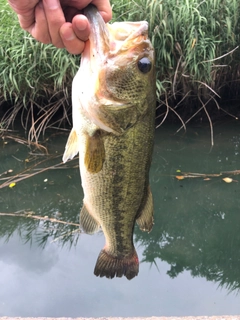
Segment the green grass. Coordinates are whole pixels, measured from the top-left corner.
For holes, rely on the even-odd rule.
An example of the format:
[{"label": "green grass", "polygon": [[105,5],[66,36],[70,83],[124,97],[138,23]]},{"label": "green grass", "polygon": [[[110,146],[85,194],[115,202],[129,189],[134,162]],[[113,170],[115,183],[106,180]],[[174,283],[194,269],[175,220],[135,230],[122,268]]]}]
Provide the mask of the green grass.
[{"label": "green grass", "polygon": [[[137,0],[133,1],[123,0],[112,0],[114,16],[113,21],[130,20],[134,21],[146,19],[149,23],[149,34],[156,51],[157,89],[158,105],[160,109],[164,105],[170,111],[182,113],[193,114],[202,108],[207,112],[206,107],[213,101],[218,108],[222,97],[239,98],[239,73],[240,57],[238,45],[240,41],[240,0],[169,0],[165,1],[157,0]],[[26,33],[20,29],[15,14],[11,12],[5,0],[0,0],[1,11],[0,16],[0,101],[11,101],[14,107],[3,120],[6,127],[12,122],[18,112],[23,112],[24,126],[30,130],[30,139],[37,139],[41,131],[50,124],[54,115],[61,113],[58,124],[67,119],[70,113],[70,102],[71,81],[79,65],[79,57],[73,56],[62,49],[57,49],[50,45],[44,45],[35,41]]]},{"label": "green grass", "polygon": [[127,13],[120,18],[125,19],[139,20],[146,19],[149,23],[149,32],[154,46],[156,50],[156,56],[158,72],[158,95],[161,96],[164,91],[170,91],[172,95],[177,92],[182,97],[190,90],[192,94],[198,95],[198,90],[205,87],[198,82],[206,83],[211,86],[213,90],[220,92],[223,82],[229,81],[229,77],[236,81],[237,76],[236,69],[228,70],[233,66],[239,66],[239,50],[236,50],[234,55],[230,54],[218,60],[214,61],[213,60],[226,54],[238,46],[240,39],[240,0],[205,0],[201,1],[197,0],[185,0],[181,1],[171,0],[166,1],[148,0],[138,0],[127,2],[122,0],[121,4]]}]

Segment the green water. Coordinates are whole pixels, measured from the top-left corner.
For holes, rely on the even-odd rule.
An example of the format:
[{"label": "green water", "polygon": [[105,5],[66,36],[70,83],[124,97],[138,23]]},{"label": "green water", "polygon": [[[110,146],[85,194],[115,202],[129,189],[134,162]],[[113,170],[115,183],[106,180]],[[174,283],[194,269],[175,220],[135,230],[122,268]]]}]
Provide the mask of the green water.
[{"label": "green water", "polygon": [[[44,145],[48,148],[49,155],[45,155],[10,138],[1,141],[0,158],[0,214],[0,242],[0,316],[96,317],[113,316],[184,316],[240,314],[240,186],[240,175],[228,172],[240,170],[240,130],[237,122],[214,125],[214,148],[210,147],[210,132],[208,126],[196,127],[187,126],[187,133],[181,131],[175,135],[178,126],[164,125],[156,131],[154,156],[150,175],[155,207],[155,223],[151,234],[143,233],[136,226],[135,233],[135,244],[141,261],[139,276],[130,281],[124,278],[112,280],[94,277],[93,271],[98,254],[104,244],[104,238],[101,233],[91,236],[79,234],[77,224],[83,196],[76,159],[64,166],[59,165],[68,135],[54,132]],[[17,174],[20,179],[13,188],[9,188],[9,177]],[[184,172],[189,175],[204,174],[200,177],[187,177],[182,180],[176,179],[176,175],[180,176]],[[223,182],[224,177],[234,179],[231,183]],[[41,173],[38,171],[50,166],[54,167]],[[47,218],[60,220],[68,224],[58,223]],[[46,217],[39,221],[38,217]]]}]

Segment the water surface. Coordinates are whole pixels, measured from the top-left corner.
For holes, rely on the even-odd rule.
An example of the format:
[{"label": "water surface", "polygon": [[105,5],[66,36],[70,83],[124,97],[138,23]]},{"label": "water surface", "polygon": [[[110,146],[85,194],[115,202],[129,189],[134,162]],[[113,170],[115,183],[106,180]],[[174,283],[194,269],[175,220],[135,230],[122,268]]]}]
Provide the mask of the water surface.
[{"label": "water surface", "polygon": [[[0,191],[0,242],[0,316],[92,317],[115,316],[183,316],[240,314],[240,299],[239,295],[240,279],[240,190],[239,185],[240,177],[236,170],[240,170],[240,133],[238,123],[214,125],[214,148],[210,147],[210,131],[207,125],[202,127],[188,126],[186,132],[175,133],[178,127],[173,125],[165,125],[159,128],[156,133],[154,156],[150,175],[155,207],[155,223],[151,234],[144,233],[135,227],[135,244],[141,261],[139,276],[130,281],[124,278],[109,279],[94,277],[93,271],[97,257],[104,244],[104,238],[101,233],[91,236],[80,234],[77,226],[83,195],[79,176],[77,159],[63,166],[59,165],[67,138],[66,134],[51,134],[45,144],[50,155],[42,155],[38,150],[30,149],[15,139],[7,138],[1,141],[0,158],[0,177],[2,185]],[[9,188],[8,178],[17,174],[20,179],[13,188]],[[63,225],[47,218],[60,220],[68,223]],[[222,179],[227,177],[234,180],[230,183],[225,183]],[[50,166],[54,167],[41,173],[38,171]],[[188,173],[188,177],[178,180],[183,173]],[[192,177],[192,173],[203,174],[199,177]],[[41,221],[37,217],[46,217]]]}]

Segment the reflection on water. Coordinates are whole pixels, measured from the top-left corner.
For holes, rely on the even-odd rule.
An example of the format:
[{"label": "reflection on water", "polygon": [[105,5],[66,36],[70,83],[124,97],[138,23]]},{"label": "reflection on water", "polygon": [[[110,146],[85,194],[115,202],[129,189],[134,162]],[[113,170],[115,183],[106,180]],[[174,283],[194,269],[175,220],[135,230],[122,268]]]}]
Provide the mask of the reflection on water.
[{"label": "reflection on water", "polygon": [[[167,274],[173,279],[185,270],[190,270],[193,277],[200,276],[226,287],[230,290],[239,290],[240,286],[240,235],[239,231],[240,223],[240,206],[239,187],[240,177],[237,171],[240,167],[239,155],[240,149],[240,131],[235,127],[225,133],[215,134],[215,147],[210,151],[210,142],[203,130],[189,129],[187,136],[179,137],[173,136],[170,145],[169,140],[160,142],[156,145],[154,159],[152,167],[152,183],[155,202],[155,226],[152,232],[147,237],[138,231],[136,238],[144,245],[143,254],[145,261],[154,262],[157,257],[167,262],[170,266]],[[178,180],[172,176],[180,175],[177,170],[193,173],[194,178]],[[233,179],[232,183],[223,182],[225,177]],[[207,178],[203,177],[198,178],[198,173],[207,174]],[[157,136],[160,140],[161,133]]]},{"label": "reflection on water", "polygon": [[[138,253],[142,259],[139,276],[135,280],[117,279],[112,280],[95,278],[93,271],[98,254],[104,243],[103,235],[88,236],[79,233],[77,223],[83,196],[76,159],[66,165],[55,166],[60,163],[67,135],[50,137],[47,144],[49,156],[41,156],[30,153],[28,147],[10,139],[2,141],[0,171],[1,186],[13,175],[19,174],[16,179],[20,179],[13,188],[6,187],[0,189],[0,267],[2,271],[0,277],[0,300],[0,316],[165,316],[229,314],[240,313],[240,308],[238,292],[240,285],[240,219],[239,176],[236,170],[240,169],[239,153],[240,149],[240,133],[236,125],[215,126],[215,146],[210,148],[209,128],[200,128],[188,127],[187,133],[174,134],[177,128],[173,126],[164,126],[157,130],[154,157],[150,175],[155,207],[155,226],[150,234],[143,233],[136,227],[135,240]],[[29,299],[28,308],[20,295],[13,304],[12,297],[15,291],[25,289],[25,299]],[[203,177],[186,178],[182,180],[175,179],[183,172],[207,175]],[[229,177],[233,179],[232,183],[223,182],[222,177]],[[34,176],[26,178],[31,172]],[[106,309],[106,301],[110,306]],[[50,170],[43,169],[52,166]],[[64,298],[65,303],[59,302]]]}]

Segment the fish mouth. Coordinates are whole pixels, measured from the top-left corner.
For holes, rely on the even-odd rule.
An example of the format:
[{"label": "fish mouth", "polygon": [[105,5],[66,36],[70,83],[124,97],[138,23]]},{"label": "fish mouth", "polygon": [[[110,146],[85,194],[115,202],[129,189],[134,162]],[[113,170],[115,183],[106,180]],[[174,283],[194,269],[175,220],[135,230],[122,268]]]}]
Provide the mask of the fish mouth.
[{"label": "fish mouth", "polygon": [[124,52],[130,51],[134,51],[135,47],[139,46],[140,43],[144,44],[148,38],[148,24],[146,21],[132,22],[116,22],[110,25],[105,23],[96,6],[89,4],[84,10],[84,14],[88,19],[91,28],[88,44],[90,51],[85,50],[88,51],[90,60],[94,60],[97,61],[97,64],[103,66],[107,56],[108,57],[111,58],[111,57]]},{"label": "fish mouth", "polygon": [[[153,49],[148,38],[148,24],[146,21],[130,22],[115,22],[112,24],[106,24],[96,7],[91,4],[86,7],[83,12],[89,21],[90,27],[89,41],[86,41],[84,50],[81,56],[81,63],[79,71],[75,77],[74,84],[75,82],[74,90],[79,90],[81,105],[82,110],[95,125],[102,130],[108,132],[112,132],[117,135],[122,134],[130,124],[133,125],[139,118],[139,113],[135,103],[142,105],[142,99],[136,94],[134,99],[131,98],[132,88],[141,84],[142,75],[137,67],[139,59],[149,56],[151,61],[153,61]],[[129,123],[126,109],[130,111],[132,119]],[[126,87],[130,87],[128,91]]]},{"label": "fish mouth", "polygon": [[89,38],[90,46],[90,58],[92,58],[98,60],[98,63],[102,61],[105,55],[109,50],[109,31],[103,19],[95,5],[89,4],[84,10],[84,14],[87,18],[90,24],[91,30]]}]

